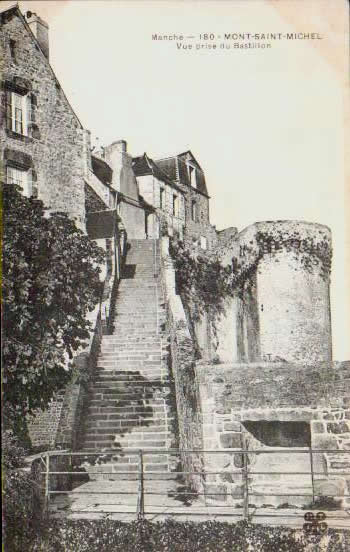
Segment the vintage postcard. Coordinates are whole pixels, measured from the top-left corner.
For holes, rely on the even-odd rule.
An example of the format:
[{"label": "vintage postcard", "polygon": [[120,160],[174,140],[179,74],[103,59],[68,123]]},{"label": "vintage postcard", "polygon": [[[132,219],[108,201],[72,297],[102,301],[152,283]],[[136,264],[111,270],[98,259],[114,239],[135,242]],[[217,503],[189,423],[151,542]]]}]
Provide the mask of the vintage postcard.
[{"label": "vintage postcard", "polygon": [[3,346],[3,438],[5,551],[106,552],[269,551],[276,550],[345,552],[350,549],[350,453],[349,56],[349,6],[347,0],[130,0],[1,1],[1,148],[3,239],[2,291],[4,319]]}]

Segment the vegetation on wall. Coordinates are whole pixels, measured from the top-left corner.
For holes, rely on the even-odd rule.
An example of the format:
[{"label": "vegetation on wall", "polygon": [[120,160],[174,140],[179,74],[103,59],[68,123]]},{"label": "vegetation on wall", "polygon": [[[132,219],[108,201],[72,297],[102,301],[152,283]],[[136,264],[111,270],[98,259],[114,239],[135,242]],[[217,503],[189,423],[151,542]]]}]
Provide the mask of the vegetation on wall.
[{"label": "vegetation on wall", "polygon": [[45,214],[42,201],[24,197],[16,186],[3,185],[3,272],[2,276],[4,319],[3,348],[3,368],[4,414],[8,425],[18,432],[23,428],[25,416],[40,408],[46,408],[50,400],[68,381],[71,375],[73,354],[89,339],[90,322],[86,320],[87,312],[92,310],[100,298],[99,265],[104,259],[104,254],[64,213]]},{"label": "vegetation on wall", "polygon": [[297,229],[293,228],[292,230],[279,228],[278,224],[270,226],[270,228],[258,231],[255,236],[249,243],[240,246],[239,255],[232,258],[232,284],[235,289],[240,291],[252,281],[252,275],[256,273],[260,260],[267,255],[279,262],[277,254],[283,250],[288,253],[292,253],[295,261],[299,262],[302,268],[308,273],[312,273],[316,270],[322,279],[328,280],[330,276],[332,256],[332,251],[331,244],[322,230],[319,230],[319,236],[311,235],[306,235]]},{"label": "vegetation on wall", "polygon": [[199,254],[194,250],[190,250],[183,242],[173,241],[170,245],[170,253],[175,263],[177,289],[186,305],[191,307],[191,315],[197,320],[206,312],[211,313],[213,321],[223,311],[225,297],[237,295],[242,298],[245,291],[249,292],[254,285],[254,277],[258,269],[259,262],[267,255],[279,263],[277,252],[285,251],[293,254],[294,260],[299,262],[302,268],[309,273],[317,271],[322,279],[328,280],[330,276],[332,256],[331,244],[321,229],[318,235],[306,233],[294,227],[285,229],[279,227],[278,223],[257,232],[253,239],[239,247],[239,253],[233,256],[231,266],[222,266],[216,256],[212,254]]},{"label": "vegetation on wall", "polygon": [[224,308],[224,301],[226,296],[233,295],[232,280],[232,270],[231,266],[223,267],[217,258],[201,255],[190,249],[182,242],[177,241],[170,243],[169,251],[174,261],[177,291],[181,296],[185,305],[189,307],[194,321],[199,319],[206,312],[210,312],[213,318],[220,314]]}]

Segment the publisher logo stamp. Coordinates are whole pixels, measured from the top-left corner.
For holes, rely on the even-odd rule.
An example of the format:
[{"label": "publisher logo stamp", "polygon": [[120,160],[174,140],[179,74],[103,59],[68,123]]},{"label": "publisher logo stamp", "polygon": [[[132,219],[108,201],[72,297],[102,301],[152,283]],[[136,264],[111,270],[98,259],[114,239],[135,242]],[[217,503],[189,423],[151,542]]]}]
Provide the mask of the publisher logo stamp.
[{"label": "publisher logo stamp", "polygon": [[303,524],[303,528],[305,532],[311,535],[320,535],[324,534],[327,530],[328,526],[326,522],[325,523],[326,518],[326,514],[323,512],[317,512],[316,514],[312,512],[306,512],[304,516],[305,523]]}]

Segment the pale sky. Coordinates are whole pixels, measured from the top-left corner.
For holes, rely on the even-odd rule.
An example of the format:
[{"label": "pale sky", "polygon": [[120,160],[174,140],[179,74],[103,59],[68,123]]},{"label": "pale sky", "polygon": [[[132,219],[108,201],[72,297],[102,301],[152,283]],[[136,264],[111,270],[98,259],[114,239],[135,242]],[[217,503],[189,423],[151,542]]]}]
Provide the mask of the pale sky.
[{"label": "pale sky", "polygon": [[[67,0],[18,2],[22,11],[33,10],[50,24],[50,62],[65,92],[82,123],[103,146],[120,138],[126,139],[131,154],[138,155],[146,151],[154,159],[191,149],[205,172],[211,201],[211,221],[220,229],[235,225],[239,230],[258,220],[298,219],[329,225],[333,234],[334,258],[331,290],[334,358],[338,360],[350,359],[349,318],[349,270],[349,226],[346,231],[345,202],[347,192],[345,157],[349,129],[348,28],[347,0],[297,0],[167,1]],[[219,49],[224,33],[319,33],[321,40],[272,40],[272,49]],[[177,49],[176,41],[152,41],[153,33],[190,35],[196,38],[185,41],[194,45],[211,41],[200,41],[199,34],[214,33],[217,50]]]}]

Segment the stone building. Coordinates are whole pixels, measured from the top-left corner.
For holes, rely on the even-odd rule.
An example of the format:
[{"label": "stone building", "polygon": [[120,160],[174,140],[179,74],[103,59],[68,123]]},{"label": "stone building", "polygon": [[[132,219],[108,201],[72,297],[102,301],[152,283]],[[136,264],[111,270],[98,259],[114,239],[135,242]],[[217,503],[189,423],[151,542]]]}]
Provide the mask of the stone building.
[{"label": "stone building", "polygon": [[156,161],[157,166],[168,175],[169,178],[182,187],[185,195],[185,218],[184,241],[193,247],[199,246],[202,250],[213,250],[217,241],[217,232],[210,222],[209,211],[209,198],[204,172],[190,150],[171,157],[160,159]]},{"label": "stone building", "polygon": [[88,135],[68,101],[49,62],[49,48],[48,25],[39,17],[29,11],[23,16],[17,5],[1,13],[2,84],[1,91],[2,121],[0,132],[0,142],[3,153],[2,165],[5,179],[21,186],[25,195],[39,197],[48,209],[68,212],[81,228],[85,228],[84,182],[88,169]]},{"label": "stone building", "polygon": [[168,176],[145,152],[144,155],[133,159],[133,169],[136,176],[140,194],[155,210],[153,216],[147,220],[147,235],[151,238],[158,238],[161,232],[169,233],[169,235],[176,235],[182,240],[184,236],[185,224],[186,226],[185,190]]}]

